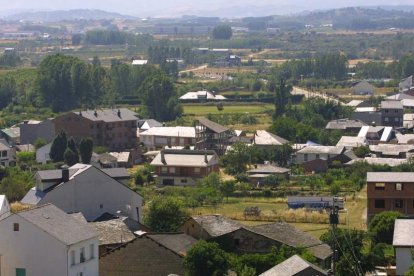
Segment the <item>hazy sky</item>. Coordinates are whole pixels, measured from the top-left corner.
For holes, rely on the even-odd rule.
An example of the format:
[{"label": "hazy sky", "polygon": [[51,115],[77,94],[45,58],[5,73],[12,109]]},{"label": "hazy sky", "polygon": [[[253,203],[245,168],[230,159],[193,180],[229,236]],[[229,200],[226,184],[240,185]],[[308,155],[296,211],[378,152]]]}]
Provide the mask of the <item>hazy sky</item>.
[{"label": "hazy sky", "polygon": [[191,14],[191,13],[208,16],[214,16],[216,11],[230,8],[244,12],[244,9],[249,10],[253,13],[256,12],[272,14],[282,14],[302,11],[307,10],[324,9],[350,6],[373,5],[414,5],[414,0],[311,0],[218,0],[151,0],[147,1],[139,0],[10,0],[0,0],[0,11],[29,10],[43,10],[76,9],[80,8],[91,9],[100,9],[138,16],[171,15]]}]

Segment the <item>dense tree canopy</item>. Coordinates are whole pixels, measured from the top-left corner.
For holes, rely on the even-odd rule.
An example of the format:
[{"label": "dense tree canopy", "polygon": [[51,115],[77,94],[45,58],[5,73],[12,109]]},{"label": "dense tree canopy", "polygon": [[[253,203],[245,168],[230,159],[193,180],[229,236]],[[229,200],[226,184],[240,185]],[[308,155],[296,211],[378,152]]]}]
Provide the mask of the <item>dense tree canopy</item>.
[{"label": "dense tree canopy", "polygon": [[213,30],[213,38],[216,39],[229,39],[231,38],[233,33],[232,32],[231,26],[227,25],[217,25]]},{"label": "dense tree canopy", "polygon": [[181,203],[177,199],[171,198],[163,198],[159,197],[152,200],[149,204],[148,211],[144,219],[145,223],[149,227],[155,232],[173,232],[177,231],[178,227],[182,225],[189,216],[187,212],[183,208]]},{"label": "dense tree canopy", "polygon": [[373,238],[376,243],[383,243],[392,244],[394,230],[395,220],[402,217],[401,213],[394,211],[386,211],[375,215],[372,219],[369,224],[369,231]]},{"label": "dense tree canopy", "polygon": [[184,260],[184,265],[189,275],[194,276],[217,276],[226,275],[229,267],[225,251],[222,250],[217,243],[212,243],[200,240],[188,251]]}]

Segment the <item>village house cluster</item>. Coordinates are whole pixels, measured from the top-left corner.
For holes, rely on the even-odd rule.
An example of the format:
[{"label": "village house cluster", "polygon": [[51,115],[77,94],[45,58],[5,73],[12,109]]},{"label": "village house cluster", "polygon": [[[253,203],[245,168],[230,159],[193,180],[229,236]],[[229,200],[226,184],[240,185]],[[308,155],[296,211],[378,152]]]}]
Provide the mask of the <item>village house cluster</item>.
[{"label": "village house cluster", "polygon": [[[280,222],[248,227],[220,215],[193,216],[182,225],[177,233],[154,233],[142,223],[143,197],[127,186],[130,176],[126,169],[145,160],[154,167],[153,176],[157,186],[195,186],[199,180],[220,169],[220,159],[237,141],[269,150],[274,146],[291,145],[293,153],[288,163],[301,165],[307,175],[324,172],[335,164],[346,166],[362,160],[370,164],[385,164],[394,166],[410,162],[414,152],[414,134],[409,134],[414,128],[414,114],[406,112],[410,101],[414,101],[412,77],[401,81],[399,93],[382,101],[379,107],[368,106],[363,102],[353,102],[354,112],[352,118],[333,120],[326,125],[327,130],[343,131],[343,135],[336,146],[325,146],[309,141],[303,144],[293,144],[283,138],[260,128],[250,135],[242,131],[228,128],[205,118],[198,118],[193,126],[168,126],[153,119],[139,119],[136,113],[126,108],[86,110],[75,111],[42,121],[25,121],[13,127],[1,130],[0,161],[2,166],[16,166],[16,152],[35,151],[34,142],[40,138],[46,141],[46,145],[36,149],[36,161],[44,164],[51,160],[49,155],[54,137],[62,131],[77,141],[84,137],[92,138],[94,145],[108,148],[108,153],[93,154],[91,164],[79,164],[54,170],[37,171],[36,184],[20,202],[31,207],[12,214],[6,196],[0,196],[0,275],[58,275],[79,276],[100,275],[140,275],[138,271],[153,275],[184,274],[182,260],[188,250],[200,239],[219,242],[232,241],[234,253],[269,253],[273,246],[286,245],[293,248],[306,248],[317,260],[319,268],[296,255],[261,275],[279,275],[273,272],[283,269],[291,273],[286,275],[326,275],[331,262],[332,250],[328,245],[287,223]],[[414,216],[414,173],[386,172],[368,172],[367,177],[367,220],[380,212],[394,210],[408,216]],[[411,258],[414,234],[412,220],[400,219],[395,223],[394,242],[398,275],[402,275],[413,263]],[[271,175],[289,178],[290,170],[266,161],[266,164],[257,164],[247,172],[251,187],[258,187]],[[199,91],[182,96],[183,101],[195,101],[201,99],[221,100],[213,92]],[[360,159],[354,154],[353,149],[368,146],[369,155]],[[363,83],[355,86],[356,93],[371,93],[367,84]],[[38,266],[47,259],[48,267]]]}]

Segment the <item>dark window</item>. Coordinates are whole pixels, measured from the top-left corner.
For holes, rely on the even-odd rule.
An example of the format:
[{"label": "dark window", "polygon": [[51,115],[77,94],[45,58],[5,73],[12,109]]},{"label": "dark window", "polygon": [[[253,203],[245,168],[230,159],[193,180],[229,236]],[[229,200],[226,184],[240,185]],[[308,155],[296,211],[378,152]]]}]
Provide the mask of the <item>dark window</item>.
[{"label": "dark window", "polygon": [[103,204],[100,204],[100,208],[102,209],[103,208]]},{"label": "dark window", "polygon": [[403,206],[404,204],[402,199],[398,199],[396,200],[395,201],[395,208],[403,208]]},{"label": "dark window", "polygon": [[234,245],[237,246],[241,245],[240,244],[240,240],[239,239],[235,239],[234,241]]},{"label": "dark window", "polygon": [[385,208],[385,200],[381,199],[382,200],[375,200],[375,208]]},{"label": "dark window", "polygon": [[320,157],[320,155],[318,154],[316,154],[316,159],[319,159]]},{"label": "dark window", "polygon": [[18,223],[14,223],[13,226],[13,231],[19,231],[19,224]]}]

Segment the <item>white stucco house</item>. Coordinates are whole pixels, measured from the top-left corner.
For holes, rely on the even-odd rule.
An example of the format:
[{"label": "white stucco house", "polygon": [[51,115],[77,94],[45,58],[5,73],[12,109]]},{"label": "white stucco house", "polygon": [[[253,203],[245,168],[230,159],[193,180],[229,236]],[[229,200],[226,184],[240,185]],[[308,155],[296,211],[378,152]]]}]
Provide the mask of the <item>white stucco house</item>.
[{"label": "white stucco house", "polygon": [[396,264],[396,275],[404,275],[410,268],[414,263],[414,253],[413,249],[414,245],[414,220],[408,219],[396,219],[395,223],[393,241],[393,245],[395,250]]},{"label": "white stucco house", "polygon": [[17,213],[8,216],[0,221],[0,274],[3,276],[36,276],[40,275],[85,276],[99,276],[99,271],[98,234],[92,226],[88,225],[85,219],[79,214],[67,214],[52,204],[48,204]]},{"label": "white stucco house", "polygon": [[10,213],[10,208],[9,203],[5,195],[0,195],[0,220],[5,217],[9,215]]},{"label": "white stucco house", "polygon": [[345,147],[341,146],[308,146],[296,152],[296,156],[295,161],[298,164],[302,164],[306,162],[311,161],[318,159],[320,159],[327,160],[335,157],[345,152]]},{"label": "white stucco house", "polygon": [[49,156],[50,152],[52,143],[49,143],[45,145],[36,150],[36,162],[38,163],[45,164],[49,161],[51,160],[50,155]]},{"label": "white stucco house", "polygon": [[136,221],[140,221],[143,198],[127,186],[117,180],[116,176],[112,177],[108,174],[108,170],[102,170],[91,165],[77,164],[69,168],[58,170],[49,170],[37,172],[35,176],[36,180],[36,186],[30,190],[22,200],[22,204],[37,205],[42,205],[48,203],[52,203],[67,213],[74,213],[81,212],[87,221],[93,221],[104,213],[117,214],[122,214]]}]

